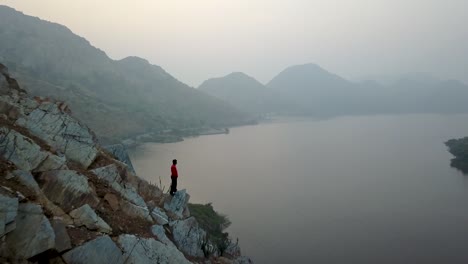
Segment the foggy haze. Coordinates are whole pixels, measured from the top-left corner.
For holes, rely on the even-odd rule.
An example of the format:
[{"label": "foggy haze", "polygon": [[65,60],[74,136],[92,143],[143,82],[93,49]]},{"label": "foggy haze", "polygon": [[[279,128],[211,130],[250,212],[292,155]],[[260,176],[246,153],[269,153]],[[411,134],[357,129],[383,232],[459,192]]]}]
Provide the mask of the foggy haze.
[{"label": "foggy haze", "polygon": [[466,13],[468,2],[459,0],[438,1],[430,0],[376,0],[372,1],[360,0],[346,1],[332,0],[304,1],[249,0],[221,1],[211,0],[189,1],[178,0],[166,1],[128,1],[92,0],[72,1],[50,0],[39,1],[21,0],[0,0],[0,4],[8,5],[27,14],[65,25],[77,34],[86,38],[95,46],[103,50],[112,58],[119,59],[132,55],[143,57],[152,63],[161,66],[180,80],[192,86],[197,86],[206,79],[217,76],[222,76],[234,71],[243,71],[265,83],[287,66],[311,62],[316,63],[333,72],[350,79],[358,79],[364,76],[388,74],[392,75],[410,72],[428,72],[445,79],[458,79],[468,83],[468,55],[465,51],[468,44],[468,29],[466,25]]}]

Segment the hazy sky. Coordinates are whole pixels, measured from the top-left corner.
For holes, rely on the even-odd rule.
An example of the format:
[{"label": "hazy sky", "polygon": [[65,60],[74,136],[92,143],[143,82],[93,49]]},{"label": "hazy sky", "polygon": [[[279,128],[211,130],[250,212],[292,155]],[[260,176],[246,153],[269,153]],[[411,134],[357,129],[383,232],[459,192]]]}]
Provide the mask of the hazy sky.
[{"label": "hazy sky", "polygon": [[114,59],[135,55],[148,59],[151,63],[159,65],[183,82],[196,87],[206,78],[222,76],[234,71],[242,71],[264,82],[268,81],[287,66],[312,62],[316,63],[330,71],[349,78],[372,74],[397,74],[407,72],[431,72],[443,78],[455,78],[468,82],[468,0],[240,0],[28,0],[0,0],[0,4],[11,6],[27,14],[65,25],[77,34],[83,36]]}]

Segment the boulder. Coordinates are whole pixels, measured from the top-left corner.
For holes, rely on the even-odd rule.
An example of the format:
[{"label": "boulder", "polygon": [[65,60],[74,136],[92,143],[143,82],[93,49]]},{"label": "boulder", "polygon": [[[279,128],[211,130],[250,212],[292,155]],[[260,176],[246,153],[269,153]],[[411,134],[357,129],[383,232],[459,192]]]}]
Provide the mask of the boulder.
[{"label": "boulder", "polygon": [[35,169],[34,168],[34,172],[44,172],[54,170],[65,170],[69,168],[66,165],[66,161],[67,161],[65,156],[60,156],[54,155],[49,153],[46,159]]},{"label": "boulder", "polygon": [[169,222],[168,216],[167,215],[161,208],[157,207],[155,207],[151,213],[151,215],[157,224],[162,225],[168,224]]},{"label": "boulder", "polygon": [[62,256],[65,263],[70,264],[100,264],[104,263],[117,264],[124,264],[124,259],[120,250],[110,237],[106,235],[97,238],[84,244],[69,251]]},{"label": "boulder", "polygon": [[186,192],[185,188],[184,190],[178,191],[176,192],[174,196],[168,196],[164,203],[164,208],[169,216],[170,217],[175,220],[186,218],[189,216],[187,205],[188,202],[190,197]]},{"label": "boulder", "polygon": [[153,220],[151,216],[147,207],[142,207],[131,203],[124,200],[122,200],[120,204],[121,209],[125,214],[134,218],[140,218],[148,221],[149,222],[153,222]]},{"label": "boulder", "polygon": [[90,230],[96,230],[103,233],[111,233],[112,229],[102,218],[101,219],[87,203],[81,207],[70,212],[69,215],[73,218],[75,226],[86,226]]},{"label": "boulder", "polygon": [[69,249],[71,249],[71,241],[66,228],[66,224],[60,219],[51,219],[51,224],[55,234],[55,249],[60,253]]},{"label": "boulder", "polygon": [[19,118],[16,122],[17,125],[27,128],[32,134],[45,141],[51,146],[65,154],[68,159],[76,162],[87,168],[96,158],[98,151],[96,147],[96,140],[94,136],[88,128],[66,113],[61,110],[58,105],[52,102],[43,102],[39,107],[29,113],[29,114]]},{"label": "boulder", "polygon": [[72,210],[85,204],[88,204],[94,207],[99,203],[99,199],[97,198],[96,194],[90,186],[86,177],[72,170],[57,170],[43,173],[40,178],[42,183],[42,190],[49,200],[55,203],[67,212]]},{"label": "boulder", "polygon": [[91,171],[99,178],[109,183],[109,185],[125,199],[134,204],[141,207],[147,207],[144,200],[137,192],[133,187],[129,185],[123,184],[120,174],[119,170],[115,164],[112,164],[107,166],[98,168]]},{"label": "boulder", "polygon": [[116,159],[124,163],[132,173],[135,173],[134,167],[128,154],[127,151],[126,147],[122,144],[117,144],[113,145],[105,146],[104,149],[114,156]]},{"label": "boulder", "polygon": [[162,225],[154,225],[151,227],[151,231],[154,236],[161,242],[166,245],[175,247],[175,246],[172,241],[168,238],[166,234],[165,229]]},{"label": "boulder", "polygon": [[205,238],[206,240],[206,232],[200,228],[199,229],[198,223],[194,217],[191,217],[184,220],[177,220],[169,223],[173,236],[174,242],[179,249],[186,254],[193,257],[203,257],[204,254],[201,248],[202,243]]},{"label": "boulder", "polygon": [[16,228],[16,224],[15,220],[17,215],[18,207],[18,198],[16,198],[10,197],[1,193],[0,194],[0,237],[3,237],[6,233],[10,232]]},{"label": "boulder", "polygon": [[41,208],[39,205],[31,203],[23,203],[19,205],[18,212],[16,219],[16,229],[6,235],[5,246],[4,248],[6,256],[18,259],[28,259],[39,254],[55,247],[55,234],[53,229],[50,224],[49,220],[45,217]]},{"label": "boulder", "polygon": [[41,194],[41,190],[38,184],[31,173],[29,171],[21,170],[14,170],[8,174],[7,179],[15,179],[22,185],[26,187],[33,193],[37,196]]},{"label": "boulder", "polygon": [[0,155],[4,157],[7,160],[15,164],[17,168],[22,170],[31,171],[39,166],[48,156],[47,152],[42,151],[40,146],[36,144],[29,138],[22,135],[14,130],[9,129],[5,127],[0,127]]},{"label": "boulder", "polygon": [[156,263],[161,264],[180,263],[184,263],[188,264],[190,263],[178,249],[172,246],[168,246],[154,239],[150,238],[139,238],[133,235],[120,235],[118,241],[124,253],[124,258],[126,259],[126,263],[131,264],[151,264]]}]

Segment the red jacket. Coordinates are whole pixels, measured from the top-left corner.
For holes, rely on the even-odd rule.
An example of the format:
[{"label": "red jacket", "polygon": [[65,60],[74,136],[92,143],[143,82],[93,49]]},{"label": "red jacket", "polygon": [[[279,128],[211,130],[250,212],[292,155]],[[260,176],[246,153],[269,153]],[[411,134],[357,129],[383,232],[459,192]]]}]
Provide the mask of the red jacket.
[{"label": "red jacket", "polygon": [[178,177],[178,173],[176,165],[172,165],[171,168],[171,177],[176,177],[176,178]]}]

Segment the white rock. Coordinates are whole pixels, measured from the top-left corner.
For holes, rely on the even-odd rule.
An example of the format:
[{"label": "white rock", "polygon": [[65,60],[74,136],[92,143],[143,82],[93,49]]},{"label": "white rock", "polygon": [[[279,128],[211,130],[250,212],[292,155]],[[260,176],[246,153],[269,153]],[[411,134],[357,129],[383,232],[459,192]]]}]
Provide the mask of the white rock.
[{"label": "white rock", "polygon": [[75,226],[85,226],[91,230],[96,230],[100,232],[107,233],[111,233],[112,229],[103,219],[99,217],[91,207],[87,203],[81,207],[70,212],[69,215],[73,218]]},{"label": "white rock", "polygon": [[95,239],[71,250],[66,253],[62,256],[65,263],[70,264],[102,264],[106,263],[111,264],[124,264],[124,259],[120,250],[108,235],[102,236]]},{"label": "white rock", "polygon": [[169,223],[172,233],[174,241],[176,245],[181,251],[190,256],[197,257],[203,257],[204,254],[201,248],[201,242],[206,238],[206,232],[200,228],[199,229],[198,223],[194,217],[191,217],[184,220],[177,220]]},{"label": "white rock", "polygon": [[184,257],[184,255],[173,246],[168,246],[162,243],[151,238],[139,238],[133,235],[120,235],[118,241],[118,242],[123,250],[126,263],[131,264],[151,264],[155,263],[162,264],[169,264],[174,263],[187,264],[191,263]]}]

